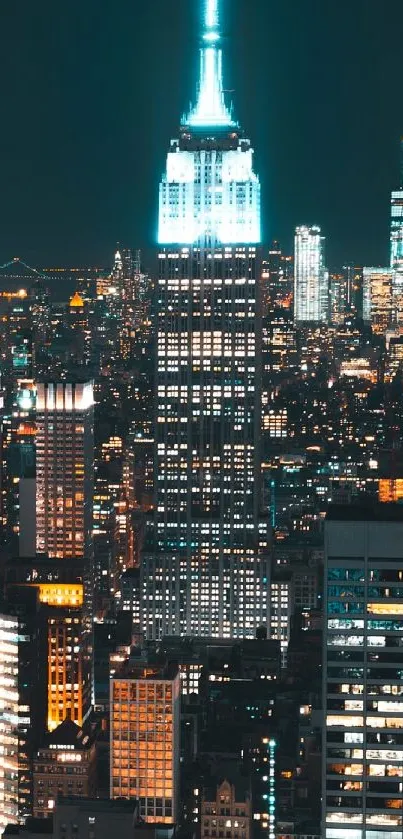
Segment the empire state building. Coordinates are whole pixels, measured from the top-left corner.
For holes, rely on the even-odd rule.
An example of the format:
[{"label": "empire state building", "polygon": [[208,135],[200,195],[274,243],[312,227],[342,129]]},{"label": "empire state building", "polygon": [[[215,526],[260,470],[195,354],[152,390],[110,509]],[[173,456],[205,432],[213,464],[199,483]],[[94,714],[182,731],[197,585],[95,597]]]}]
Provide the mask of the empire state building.
[{"label": "empire state building", "polygon": [[267,550],[267,519],[262,516],[260,437],[261,410],[258,263],[261,234],[259,179],[253,168],[253,151],[224,100],[218,0],[206,0],[200,59],[200,77],[196,104],[181,122],[178,138],[171,141],[159,196],[159,234],[158,321],[155,436],[155,517],[150,527],[142,565],[142,627],[149,639],[168,634],[234,637],[254,636],[257,626],[268,625],[269,581]]}]

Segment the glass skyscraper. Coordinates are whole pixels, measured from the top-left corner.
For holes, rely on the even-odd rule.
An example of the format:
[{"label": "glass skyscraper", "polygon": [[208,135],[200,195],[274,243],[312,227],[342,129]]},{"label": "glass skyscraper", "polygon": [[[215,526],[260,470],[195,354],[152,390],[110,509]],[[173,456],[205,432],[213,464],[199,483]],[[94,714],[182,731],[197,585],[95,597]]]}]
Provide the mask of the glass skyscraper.
[{"label": "glass skyscraper", "polygon": [[155,427],[155,462],[156,512],[142,565],[142,603],[143,627],[149,638],[167,634],[192,634],[230,636],[254,635],[257,626],[268,623],[267,531],[261,512],[259,440],[261,411],[259,299],[260,183],[253,167],[253,151],[225,103],[217,0],[207,0],[200,56],[200,80],[196,105],[182,121],[178,138],[170,142],[166,171],[160,184],[157,379],[157,413]]},{"label": "glass skyscraper", "polygon": [[401,181],[399,189],[391,192],[391,216],[390,239],[390,266],[393,273],[393,311],[395,324],[400,326],[403,321],[403,138],[401,141],[401,173],[400,177]]},{"label": "glass skyscraper", "polygon": [[295,237],[294,295],[294,319],[297,325],[302,325],[312,323],[326,323],[329,319],[329,278],[325,266],[324,251],[325,239],[322,235],[319,227],[300,226],[296,228]]},{"label": "glass skyscraper", "polygon": [[324,710],[322,751],[323,755],[322,799],[323,807],[322,836],[326,839],[396,839],[402,836],[403,813],[403,672],[401,655],[403,626],[403,564],[401,547],[403,535],[403,510],[399,504],[379,504],[368,507],[354,506],[329,508],[325,533],[325,605],[323,685]]}]

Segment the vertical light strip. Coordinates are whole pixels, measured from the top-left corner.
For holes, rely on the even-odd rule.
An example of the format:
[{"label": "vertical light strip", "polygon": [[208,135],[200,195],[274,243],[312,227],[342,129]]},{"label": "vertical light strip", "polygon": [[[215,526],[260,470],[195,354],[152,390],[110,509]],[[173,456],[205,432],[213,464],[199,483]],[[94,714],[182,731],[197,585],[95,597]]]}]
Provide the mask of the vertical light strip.
[{"label": "vertical light strip", "polygon": [[269,767],[268,774],[262,779],[268,783],[267,791],[263,795],[264,802],[267,802],[267,811],[265,815],[267,816],[267,835],[268,839],[275,839],[276,831],[276,796],[275,773],[275,753],[277,745],[276,741],[273,739],[263,738],[263,744],[267,747]]},{"label": "vertical light strip", "polygon": [[205,25],[207,29],[212,29],[218,27],[218,0],[206,0],[206,6]]}]

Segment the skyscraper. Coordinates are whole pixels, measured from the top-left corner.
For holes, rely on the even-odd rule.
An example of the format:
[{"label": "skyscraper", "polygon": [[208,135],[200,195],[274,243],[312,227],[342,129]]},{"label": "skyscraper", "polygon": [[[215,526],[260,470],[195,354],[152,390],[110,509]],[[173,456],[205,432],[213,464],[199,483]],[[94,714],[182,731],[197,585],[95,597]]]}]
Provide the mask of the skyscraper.
[{"label": "skyscraper", "polygon": [[207,0],[200,58],[200,82],[196,106],[182,120],[178,139],[170,141],[166,170],[160,186],[159,223],[158,337],[157,358],[157,412],[155,432],[156,515],[142,562],[143,628],[149,636],[187,633],[242,636],[254,634],[257,625],[268,622],[268,575],[265,551],[267,544],[266,526],[261,519],[260,466],[260,304],[259,300],[260,184],[253,167],[253,151],[224,101],[221,42],[218,17],[218,0]]},{"label": "skyscraper", "polygon": [[403,688],[400,651],[403,628],[403,605],[401,596],[403,575],[401,547],[403,535],[403,512],[400,505],[380,504],[367,507],[351,506],[330,508],[326,524],[325,547],[325,659],[323,669],[324,718],[323,725],[323,817],[322,836],[326,839],[393,839],[402,835],[403,815],[402,779],[403,775]]},{"label": "skyscraper", "polygon": [[37,481],[36,513],[37,519],[37,551],[55,558],[91,558],[93,549],[92,533],[93,476],[93,382],[39,382],[37,388],[37,448],[36,459]]},{"label": "skyscraper", "polygon": [[387,268],[365,267],[363,270],[363,320],[370,323],[374,333],[384,335],[388,329],[394,325],[395,320],[394,316],[393,285],[394,272]]},{"label": "skyscraper", "polygon": [[294,319],[297,324],[301,325],[313,323],[326,323],[329,318],[329,286],[328,273],[325,267],[325,258],[324,253],[325,239],[321,234],[320,228],[316,226],[311,227],[301,226],[296,228],[295,239],[294,297]]},{"label": "skyscraper", "polygon": [[148,822],[170,823],[178,820],[180,753],[180,677],[177,664],[164,666],[147,664],[138,660],[128,658],[114,675],[110,683],[111,733],[110,764],[110,798],[131,797],[139,799],[141,816]]},{"label": "skyscraper", "polygon": [[36,509],[36,542],[38,554],[45,554],[72,569],[67,582],[75,583],[78,576],[82,581],[79,597],[74,593],[72,602],[70,591],[60,593],[59,606],[65,608],[65,612],[58,610],[53,620],[49,620],[49,667],[48,686],[50,702],[48,713],[48,727],[52,728],[61,723],[70,709],[70,717],[81,725],[90,710],[92,693],[91,672],[94,570],[93,559],[93,502],[94,464],[93,421],[93,382],[78,380],[67,382],[38,382],[37,389]]},{"label": "skyscraper", "polygon": [[390,239],[390,266],[393,277],[393,304],[395,320],[398,325],[401,325],[403,321],[403,137],[400,142],[401,154],[400,188],[391,192],[391,216]]},{"label": "skyscraper", "polygon": [[401,161],[400,186],[398,190],[393,190],[391,194],[391,217],[390,240],[390,264],[392,269],[403,271],[403,137],[400,142],[401,146]]}]

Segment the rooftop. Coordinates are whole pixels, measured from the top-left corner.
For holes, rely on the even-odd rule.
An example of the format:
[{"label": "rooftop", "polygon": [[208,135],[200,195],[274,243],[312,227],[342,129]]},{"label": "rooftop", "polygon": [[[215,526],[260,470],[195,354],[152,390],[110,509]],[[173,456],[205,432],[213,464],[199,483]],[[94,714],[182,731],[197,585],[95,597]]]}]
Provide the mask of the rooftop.
[{"label": "rooftop", "polygon": [[91,746],[91,741],[88,735],[84,732],[82,728],[77,725],[70,719],[65,719],[56,729],[45,737],[42,748],[51,748],[52,746],[61,747],[67,746],[72,747],[76,750],[88,750]]},{"label": "rooftop", "polygon": [[344,522],[368,522],[403,523],[403,505],[394,503],[379,503],[375,502],[361,505],[330,505],[327,513],[326,520],[331,522],[335,521]]},{"label": "rooftop", "polygon": [[178,665],[174,663],[148,663],[143,660],[130,657],[125,660],[117,671],[114,676],[114,680],[125,679],[156,681],[173,681],[178,674]]},{"label": "rooftop", "polygon": [[57,802],[57,810],[61,807],[74,807],[78,808],[82,811],[89,811],[97,813],[108,812],[112,811],[123,813],[135,813],[137,806],[137,801],[134,799],[115,799],[79,798],[72,796],[59,796]]}]

